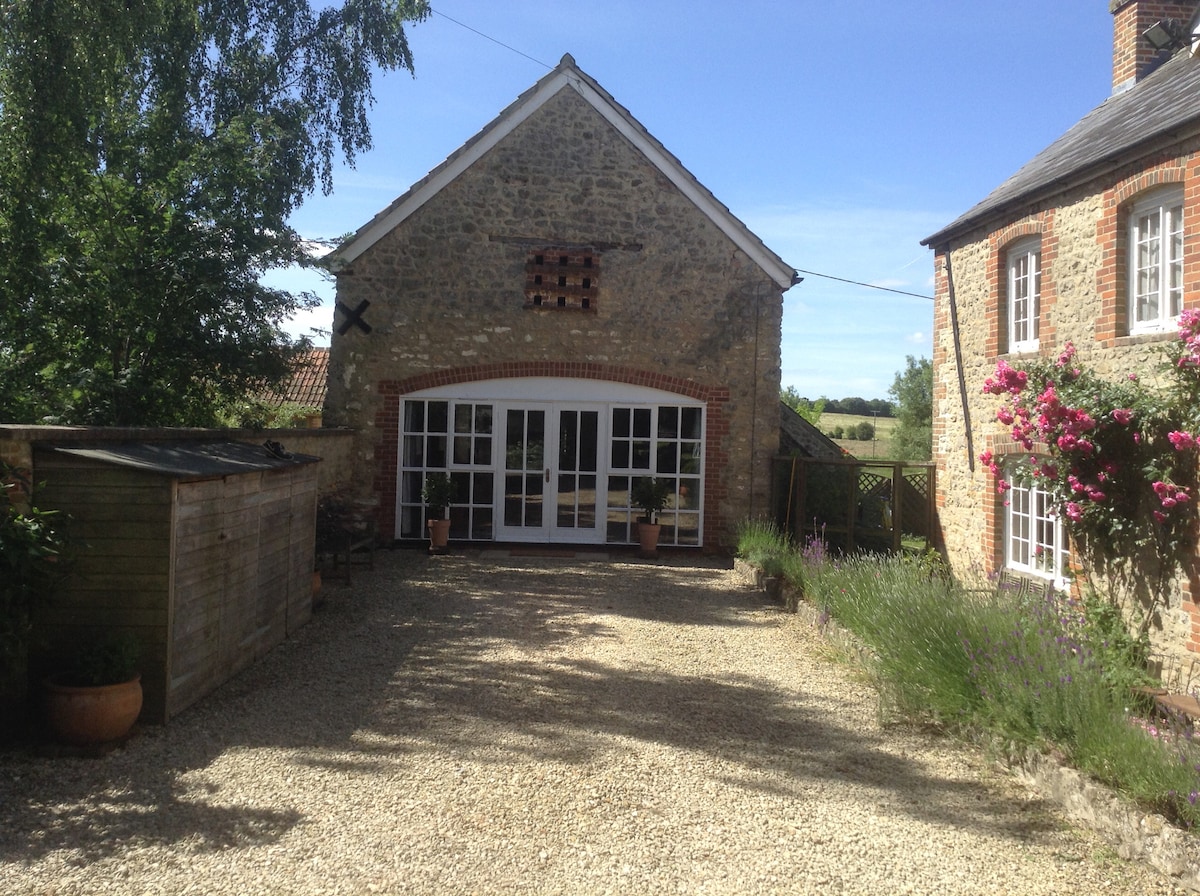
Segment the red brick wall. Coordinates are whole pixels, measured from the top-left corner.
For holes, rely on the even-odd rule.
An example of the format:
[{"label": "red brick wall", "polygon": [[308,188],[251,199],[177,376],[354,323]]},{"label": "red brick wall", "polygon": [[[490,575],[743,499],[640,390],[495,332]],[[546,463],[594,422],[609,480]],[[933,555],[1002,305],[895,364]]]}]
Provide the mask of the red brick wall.
[{"label": "red brick wall", "polygon": [[703,516],[707,546],[714,549],[732,521],[724,519],[722,508],[729,496],[729,485],[725,474],[729,466],[728,446],[730,433],[729,407],[730,391],[725,387],[706,387],[693,381],[655,372],[583,362],[526,361],[468,366],[428,372],[397,381],[383,381],[378,384],[381,401],[375,417],[375,427],[379,435],[376,451],[374,492],[379,498],[377,513],[378,532],[394,533],[400,428],[400,403],[404,396],[423,389],[492,379],[526,377],[576,378],[628,384],[656,389],[705,402],[705,476]]},{"label": "red brick wall", "polygon": [[1157,21],[1173,18],[1186,25],[1197,9],[1198,3],[1194,0],[1175,2],[1168,0],[1115,0],[1111,5],[1114,17],[1113,62],[1113,90],[1135,81],[1144,74],[1148,65],[1155,58],[1156,53],[1141,35]]}]

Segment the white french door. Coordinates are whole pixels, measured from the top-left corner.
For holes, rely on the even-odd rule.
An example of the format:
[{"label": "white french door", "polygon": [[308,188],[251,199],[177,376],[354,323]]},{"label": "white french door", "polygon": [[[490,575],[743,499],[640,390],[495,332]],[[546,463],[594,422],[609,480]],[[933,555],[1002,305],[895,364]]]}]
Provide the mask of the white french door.
[{"label": "white french door", "polygon": [[606,420],[602,407],[576,404],[523,402],[519,404],[501,404],[498,408],[499,439],[503,456],[501,475],[497,477],[499,517],[495,533],[499,540],[540,542],[601,543],[605,540],[601,448],[605,443]]}]

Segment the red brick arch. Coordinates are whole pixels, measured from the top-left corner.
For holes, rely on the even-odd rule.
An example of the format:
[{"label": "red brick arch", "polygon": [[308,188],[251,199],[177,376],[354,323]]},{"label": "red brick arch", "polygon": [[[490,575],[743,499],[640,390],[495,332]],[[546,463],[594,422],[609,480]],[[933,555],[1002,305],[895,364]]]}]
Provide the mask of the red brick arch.
[{"label": "red brick arch", "polygon": [[381,380],[376,385],[381,402],[375,418],[377,441],[375,454],[374,493],[379,496],[378,523],[380,533],[394,533],[400,429],[400,406],[402,397],[421,390],[486,380],[541,377],[590,380],[648,387],[702,402],[706,404],[705,491],[703,522],[706,544],[712,544],[723,530],[725,522],[719,509],[729,494],[723,472],[728,466],[729,410],[730,393],[728,387],[711,385],[662,373],[621,366],[583,362],[535,361],[484,364],[441,369],[397,380]]}]

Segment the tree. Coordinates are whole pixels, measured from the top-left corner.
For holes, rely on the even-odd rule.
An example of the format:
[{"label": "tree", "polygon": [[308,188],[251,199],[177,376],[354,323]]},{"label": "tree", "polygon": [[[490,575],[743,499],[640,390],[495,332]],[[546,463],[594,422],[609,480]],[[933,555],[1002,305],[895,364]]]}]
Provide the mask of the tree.
[{"label": "tree", "polygon": [[319,184],[328,193],[336,156],[351,160],[371,145],[367,119],[373,70],[413,69],[403,24],[427,16],[426,0],[347,0],[313,11],[308,0],[8,0],[0,16],[0,420],[118,424],[207,424],[232,402],[284,378],[299,348],[281,329],[291,314],[315,299],[266,288],[258,281],[265,269],[309,262],[287,217]]},{"label": "tree", "polygon": [[814,402],[800,396],[798,392],[794,386],[789,386],[781,392],[781,401],[790,407],[814,427],[818,425],[826,404],[826,398],[821,398]]},{"label": "tree", "polygon": [[918,461],[929,461],[932,456],[933,375],[931,362],[927,358],[916,359],[907,355],[905,370],[897,373],[889,392],[896,402],[897,425],[892,432],[892,454],[898,459]]}]

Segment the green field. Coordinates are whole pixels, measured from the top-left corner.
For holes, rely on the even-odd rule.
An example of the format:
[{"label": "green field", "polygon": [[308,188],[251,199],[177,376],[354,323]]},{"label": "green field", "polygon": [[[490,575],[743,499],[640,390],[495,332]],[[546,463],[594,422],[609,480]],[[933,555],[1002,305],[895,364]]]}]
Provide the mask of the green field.
[{"label": "green field", "polygon": [[898,422],[894,417],[876,417],[860,415],[822,413],[817,427],[827,435],[839,426],[845,429],[858,426],[862,421],[876,426],[876,437],[874,442],[845,439],[834,439],[838,445],[858,458],[888,457],[891,434]]}]

